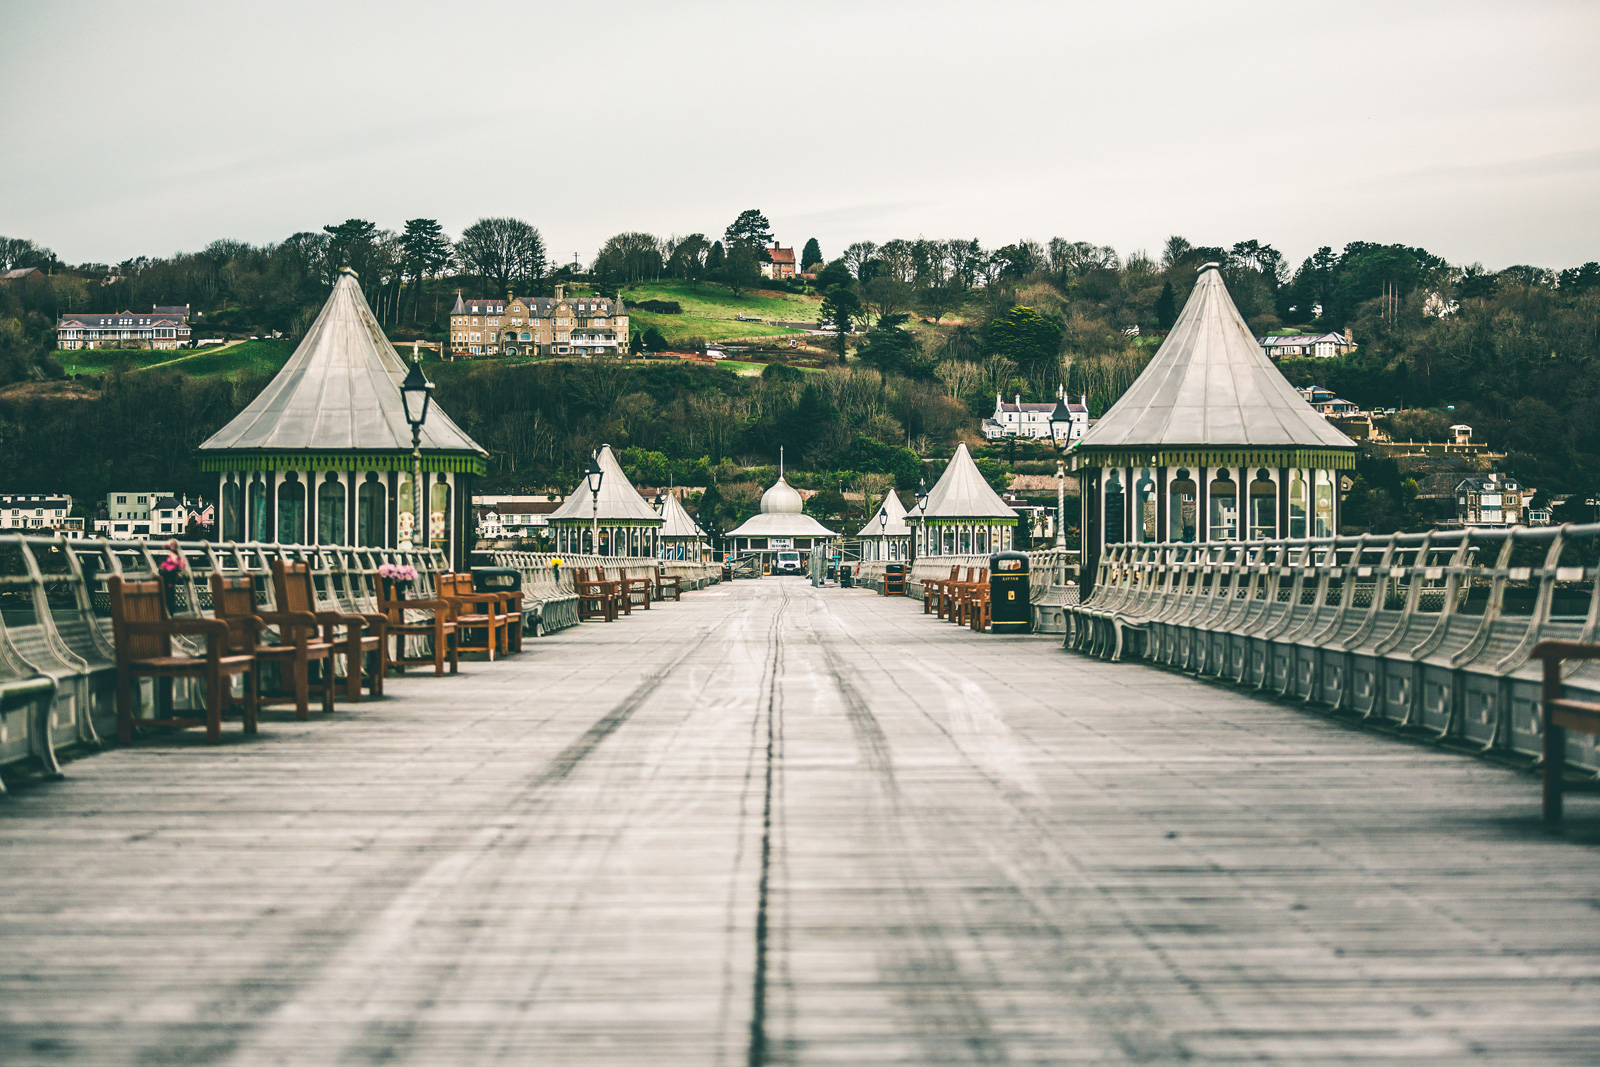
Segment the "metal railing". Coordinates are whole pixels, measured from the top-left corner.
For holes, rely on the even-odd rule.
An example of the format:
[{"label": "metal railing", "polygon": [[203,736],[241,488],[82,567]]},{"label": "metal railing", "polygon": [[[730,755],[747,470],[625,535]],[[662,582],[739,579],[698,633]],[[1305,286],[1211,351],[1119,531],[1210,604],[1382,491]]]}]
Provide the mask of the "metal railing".
[{"label": "metal railing", "polygon": [[[1477,529],[1291,541],[1107,546],[1091,598],[1069,610],[1065,646],[1112,659],[1135,657],[1285,697],[1300,699],[1460,743],[1538,757],[1542,743],[1538,665],[1530,658],[1541,639],[1593,642],[1600,626],[1600,524],[1549,528]],[[1589,663],[1570,668],[1566,686],[1577,695],[1600,692],[1600,665]],[[1574,739],[1572,758],[1588,768],[1600,767],[1593,738]]]},{"label": "metal railing", "polygon": [[681,591],[697,590],[717,581],[720,577],[721,565],[685,560],[665,560],[652,557],[622,557],[512,551],[488,551],[487,555],[499,566],[517,570],[522,575],[525,626],[537,635],[578,624],[578,603],[574,588],[574,574],[577,569],[621,571],[629,578],[653,578],[658,574],[677,577]]}]

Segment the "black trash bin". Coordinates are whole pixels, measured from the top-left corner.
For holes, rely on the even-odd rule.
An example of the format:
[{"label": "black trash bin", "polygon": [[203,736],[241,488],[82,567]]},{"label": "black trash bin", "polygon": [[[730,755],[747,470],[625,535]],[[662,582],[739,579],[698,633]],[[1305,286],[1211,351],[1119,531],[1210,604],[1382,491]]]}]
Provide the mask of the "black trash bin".
[{"label": "black trash bin", "polygon": [[514,568],[479,566],[471,568],[474,592],[513,592],[522,590],[522,576],[520,571]]},{"label": "black trash bin", "polygon": [[999,552],[991,555],[989,563],[991,631],[995,633],[1027,633],[1032,628],[1032,613],[1030,597],[1029,556],[1020,552]]},{"label": "black trash bin", "polygon": [[883,595],[888,596],[898,595],[902,596],[906,595],[906,564],[902,563],[892,562],[886,564],[883,588]]}]

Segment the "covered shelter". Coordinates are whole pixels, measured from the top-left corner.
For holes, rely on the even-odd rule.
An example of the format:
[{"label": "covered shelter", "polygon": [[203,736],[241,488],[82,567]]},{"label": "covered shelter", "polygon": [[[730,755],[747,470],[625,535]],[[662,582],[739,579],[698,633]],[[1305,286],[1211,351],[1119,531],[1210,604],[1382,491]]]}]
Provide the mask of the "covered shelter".
[{"label": "covered shelter", "polygon": [[1339,471],[1353,468],[1357,445],[1313,409],[1265,355],[1228,293],[1218,263],[1204,264],[1180,316],[1153,359],[1129,389],[1068,453],[1073,471],[1079,472],[1084,518],[1083,573],[1090,582],[1104,545],[1127,542],[1223,541],[1333,536],[1339,521]]},{"label": "covered shelter", "polygon": [[906,521],[906,511],[895,490],[890,488],[877,509],[872,512],[858,535],[861,541],[863,560],[882,561],[903,561],[908,559],[911,530]]},{"label": "covered shelter", "polygon": [[[200,446],[200,469],[218,473],[221,539],[273,543],[394,547],[413,538],[414,515],[412,437],[399,389],[409,370],[370,311],[354,271],[342,270],[324,307],[284,367],[244,410]],[[487,452],[455,424],[440,406],[433,403],[421,428],[422,492],[428,515],[427,543],[444,551],[455,567],[463,567],[474,538],[471,481],[486,472]]]},{"label": "covered shelter", "polygon": [[687,511],[674,493],[666,492],[659,497],[657,510],[662,519],[659,535],[659,558],[671,560],[686,560],[701,561],[709,544],[708,535]]},{"label": "covered shelter", "polygon": [[987,554],[1012,549],[1018,515],[990,486],[976,466],[966,445],[961,443],[937,483],[905,518],[914,532],[917,559],[925,556]]},{"label": "covered shelter", "polygon": [[[564,502],[547,519],[558,552],[615,556],[657,556],[663,519],[635,488],[608,445],[603,443],[594,458],[602,474],[598,494],[592,492],[586,480],[581,480]],[[596,526],[598,530],[598,544],[594,543]]]},{"label": "covered shelter", "polygon": [[736,556],[759,555],[766,564],[777,551],[798,550],[805,558],[814,547],[820,547],[837,538],[838,534],[828,529],[811,516],[804,514],[804,501],[799,492],[789,485],[781,473],[779,479],[762,495],[759,512],[725,535],[726,542]]}]

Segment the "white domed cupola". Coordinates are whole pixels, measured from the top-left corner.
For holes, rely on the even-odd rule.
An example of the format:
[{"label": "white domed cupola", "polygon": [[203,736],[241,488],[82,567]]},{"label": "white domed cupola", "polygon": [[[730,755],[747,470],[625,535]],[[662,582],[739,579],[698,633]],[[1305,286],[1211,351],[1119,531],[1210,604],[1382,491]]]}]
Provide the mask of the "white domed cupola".
[{"label": "white domed cupola", "polygon": [[789,485],[781,474],[779,478],[763,495],[760,502],[760,510],[762,514],[802,514],[804,510],[804,502],[799,492]]}]

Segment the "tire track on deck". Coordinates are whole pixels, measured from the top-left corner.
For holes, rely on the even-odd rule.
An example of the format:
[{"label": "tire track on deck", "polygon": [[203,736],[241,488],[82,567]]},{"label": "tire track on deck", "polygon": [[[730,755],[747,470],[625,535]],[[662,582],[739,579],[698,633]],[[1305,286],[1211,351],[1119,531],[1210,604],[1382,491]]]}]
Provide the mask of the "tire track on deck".
[{"label": "tire track on deck", "polygon": [[[322,911],[310,925],[295,931],[264,965],[194,1011],[195,1023],[163,1027],[156,1038],[136,1053],[139,1063],[294,1063],[303,1045],[299,1032],[308,1019],[315,1019],[324,1002],[334,1003],[346,998],[350,988],[370,984],[375,964],[403,953],[410,931],[432,914],[478,860],[499,852],[516,833],[526,837],[530,829],[519,822],[543,805],[550,790],[559,785],[634,715],[684,662],[696,654],[717,631],[709,624],[664,665],[644,676],[627,694],[526,778],[491,816],[491,821],[464,838],[457,827],[440,830],[412,849],[413,855],[344,889],[335,905]],[[408,1036],[390,1031],[391,1039]]]},{"label": "tire track on deck", "polygon": [[889,952],[894,958],[884,980],[898,989],[910,1023],[905,1032],[924,1044],[928,1062],[962,1062],[976,1064],[1004,1064],[1011,1061],[979,998],[976,986],[952,950],[945,924],[939,917],[906,846],[917,817],[905,804],[887,735],[861,694],[850,668],[841,660],[818,627],[809,631],[822,656],[828,677],[842,701],[851,732],[877,790],[883,813],[873,813],[867,821],[878,853],[891,860],[903,913],[895,924],[917,941],[914,949]]}]

